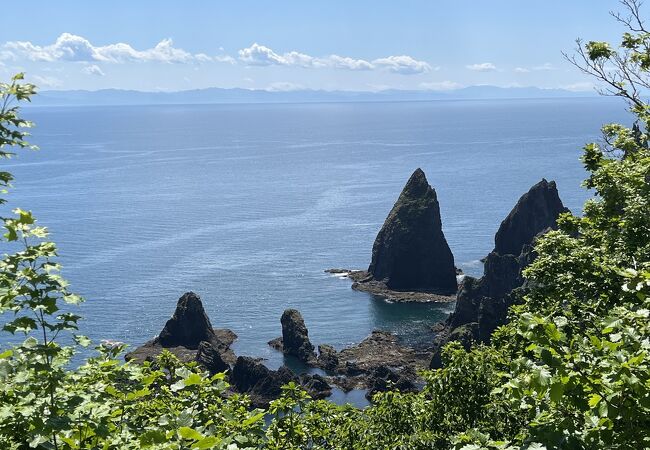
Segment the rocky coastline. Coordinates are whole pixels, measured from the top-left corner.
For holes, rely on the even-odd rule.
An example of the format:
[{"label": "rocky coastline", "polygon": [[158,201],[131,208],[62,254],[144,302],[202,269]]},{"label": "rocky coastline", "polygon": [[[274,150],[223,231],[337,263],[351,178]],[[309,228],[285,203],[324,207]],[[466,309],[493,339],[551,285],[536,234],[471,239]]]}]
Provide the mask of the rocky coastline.
[{"label": "rocky coastline", "polygon": [[394,290],[388,287],[385,282],[376,280],[368,271],[348,269],[328,269],[324,272],[343,278],[352,280],[352,289],[358,291],[368,293],[376,297],[390,301],[407,303],[411,302],[426,303],[433,303],[431,302],[444,303],[456,301],[456,296],[441,294],[435,291],[419,290]]},{"label": "rocky coastline", "polygon": [[127,354],[125,358],[136,363],[153,360],[164,350],[168,350],[184,362],[195,361],[211,373],[227,372],[233,392],[249,394],[253,406],[266,406],[281,394],[281,386],[292,381],[304,387],[313,398],[327,398],[335,386],[343,390],[364,389],[369,400],[377,392],[395,389],[404,392],[414,392],[422,387],[419,370],[442,367],[441,350],[447,342],[458,341],[468,349],[475,342],[489,342],[491,333],[507,321],[507,311],[527,285],[521,271],[535,259],[533,248],[536,238],[556,227],[559,215],[568,211],[561,202],[555,183],[542,180],[525,193],[501,224],[495,236],[495,248],[484,260],[484,274],[481,278],[459,277],[451,252],[444,236],[437,197],[422,171],[418,168],[410,178],[385,221],[374,242],[369,270],[327,269],[328,273],[351,280],[353,289],[395,302],[456,302],[454,310],[445,321],[432,326],[431,344],[421,348],[404,345],[395,334],[377,329],[358,344],[339,350],[324,342],[316,346],[310,341],[308,329],[300,312],[295,309],[286,309],[280,318],[281,336],[268,342],[270,347],[301,363],[309,369],[298,375],[285,366],[271,371],[262,359],[235,355],[231,347],[237,336],[233,331],[213,327],[197,294],[189,291],[179,299],[175,311],[158,336]]}]

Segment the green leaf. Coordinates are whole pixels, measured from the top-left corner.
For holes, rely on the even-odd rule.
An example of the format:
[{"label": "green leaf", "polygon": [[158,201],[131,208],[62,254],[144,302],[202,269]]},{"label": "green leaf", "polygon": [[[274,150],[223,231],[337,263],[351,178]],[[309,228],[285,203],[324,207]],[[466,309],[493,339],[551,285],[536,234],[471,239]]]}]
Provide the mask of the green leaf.
[{"label": "green leaf", "polygon": [[222,440],[214,436],[208,436],[198,441],[191,446],[192,449],[209,449],[215,447],[220,444]]},{"label": "green leaf", "polygon": [[204,437],[202,434],[194,429],[189,427],[183,426],[178,429],[178,434],[181,438],[189,440],[195,440],[197,441],[203,439]]},{"label": "green leaf", "polygon": [[598,404],[602,399],[602,397],[598,394],[592,394],[589,399],[588,402],[589,406],[592,408],[593,408],[598,405]]},{"label": "green leaf", "polygon": [[201,376],[202,375],[200,375],[196,373],[193,373],[187,377],[184,381],[184,385],[187,386],[185,387],[194,385],[201,384],[203,380]]},{"label": "green leaf", "polygon": [[557,403],[561,401],[564,391],[564,385],[559,382],[555,382],[551,384],[550,391],[550,398],[552,402]]}]

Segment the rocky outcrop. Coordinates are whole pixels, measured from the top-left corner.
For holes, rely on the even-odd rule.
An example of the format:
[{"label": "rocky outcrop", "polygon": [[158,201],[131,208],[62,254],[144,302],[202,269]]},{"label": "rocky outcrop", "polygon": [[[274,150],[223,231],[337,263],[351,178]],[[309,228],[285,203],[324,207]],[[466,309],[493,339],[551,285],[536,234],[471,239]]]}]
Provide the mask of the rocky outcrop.
[{"label": "rocky outcrop", "polygon": [[447,293],[455,292],[457,288],[454,259],[443,233],[439,206],[435,190],[430,186],[423,171],[418,168],[411,176],[385,221],[375,240],[372,251],[372,259],[368,271],[376,281],[383,281],[390,290],[420,290]]},{"label": "rocky outcrop", "polygon": [[222,356],[218,349],[209,341],[201,341],[198,347],[196,357],[196,361],[209,371],[213,375],[217,373],[226,372],[230,371],[230,366],[224,361]]},{"label": "rocky outcrop", "polygon": [[284,366],[280,367],[277,371],[270,370],[261,362],[257,359],[249,357],[242,356],[238,357],[234,366],[230,377],[230,381],[238,392],[248,394],[251,399],[251,403],[256,407],[266,407],[273,400],[280,396],[282,386],[292,381],[296,382],[300,381],[291,370]]},{"label": "rocky outcrop", "polygon": [[555,182],[542,179],[539,183],[535,184],[529,191],[520,198],[515,206],[501,224],[495,236],[495,247],[494,252],[501,255],[520,255],[524,246],[531,244],[535,236],[544,230],[557,228],[556,222],[559,215],[569,210],[563,206]]},{"label": "rocky outcrop", "polygon": [[339,360],[337,352],[331,345],[324,344],[318,346],[318,352],[317,365],[323,369],[330,372],[336,370],[339,364]]},{"label": "rocky outcrop", "polygon": [[256,407],[267,407],[270,402],[281,395],[282,387],[290,382],[298,383],[315,399],[322,399],[331,395],[332,388],[323,376],[316,374],[303,374],[298,377],[289,369],[285,366],[281,366],[278,370],[270,370],[258,359],[240,356],[234,366],[230,378],[231,383],[238,392],[248,394],[251,399],[252,405]]},{"label": "rocky outcrop", "polygon": [[227,329],[213,329],[199,296],[192,292],[188,292],[178,300],[176,309],[171,319],[167,321],[160,335],[124,356],[126,360],[141,363],[145,361],[152,361],[164,350],[168,350],[183,362],[197,361],[210,371],[214,373],[227,370],[229,364],[234,364],[236,358],[230,347],[237,337],[235,333]]},{"label": "rocky outcrop", "polygon": [[416,385],[418,379],[417,370],[426,368],[431,356],[430,352],[419,352],[412,348],[400,344],[396,335],[385,331],[375,330],[365,339],[361,343],[337,352],[330,346],[323,345],[319,347],[320,354],[318,360],[319,366],[332,375],[332,382],[345,390],[358,389],[369,389],[371,395],[392,386],[396,389],[410,392]]},{"label": "rocky outcrop", "polygon": [[314,347],[311,343],[308,336],[308,331],[301,314],[297,309],[286,309],[281,317],[282,333],[282,346],[284,354],[294,356],[300,360],[307,363],[313,362],[316,358]]},{"label": "rocky outcrop", "polygon": [[299,311],[294,309],[286,309],[281,316],[282,336],[274,339],[268,342],[269,346],[288,355],[295,357],[305,363],[313,365],[316,360],[316,356],[314,348],[309,339],[308,330]]},{"label": "rocky outcrop", "polygon": [[332,394],[332,388],[325,378],[318,374],[302,374],[299,378],[301,384],[313,399],[322,399],[328,397]]},{"label": "rocky outcrop", "polygon": [[385,282],[374,279],[373,275],[366,271],[345,269],[328,269],[324,272],[336,275],[338,278],[347,278],[353,281],[352,289],[368,293],[376,297],[384,298],[390,301],[405,303],[442,303],[455,301],[455,295],[447,294],[442,294],[430,291],[414,290],[394,290],[388,287]]},{"label": "rocky outcrop", "polygon": [[198,295],[193,292],[187,292],[178,301],[176,309],[172,317],[166,323],[158,338],[160,344],[164,347],[169,347],[182,346],[191,349],[197,349],[201,341],[211,341],[216,337],[209,319],[204,309],[201,301]]},{"label": "rocky outcrop", "polygon": [[514,291],[526,284],[521,271],[535,259],[533,248],[535,239],[549,230],[558,228],[556,222],[559,215],[568,211],[561,202],[555,183],[543,179],[522,196],[513,209],[502,223],[495,237],[495,250],[488,255],[484,262],[484,275],[479,279],[467,276],[463,279],[459,288],[454,312],[449,317],[434,343],[434,353],[429,367],[437,368],[441,366],[440,350],[447,342],[457,341],[467,348],[474,342],[489,342],[492,333],[497,327],[506,323],[508,309],[515,300]]},{"label": "rocky outcrop", "polygon": [[418,391],[418,387],[416,383],[417,375],[412,369],[408,368],[401,370],[386,366],[379,366],[370,372],[368,383],[368,389],[365,397],[371,400],[374,395],[379,392],[385,392],[389,390],[396,390],[405,393]]}]

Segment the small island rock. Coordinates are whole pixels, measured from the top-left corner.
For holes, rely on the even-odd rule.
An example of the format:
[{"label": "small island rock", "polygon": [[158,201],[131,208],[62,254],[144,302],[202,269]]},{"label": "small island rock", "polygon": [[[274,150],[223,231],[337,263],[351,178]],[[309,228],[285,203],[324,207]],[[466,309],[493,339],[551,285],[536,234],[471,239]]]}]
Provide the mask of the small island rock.
[{"label": "small island rock", "polygon": [[454,259],[443,233],[439,205],[436,192],[429,184],[423,171],[418,168],[411,176],[385,221],[374,242],[371,262],[368,271],[377,281],[385,281],[387,287],[393,290],[429,290],[444,293],[456,292],[457,286]]}]

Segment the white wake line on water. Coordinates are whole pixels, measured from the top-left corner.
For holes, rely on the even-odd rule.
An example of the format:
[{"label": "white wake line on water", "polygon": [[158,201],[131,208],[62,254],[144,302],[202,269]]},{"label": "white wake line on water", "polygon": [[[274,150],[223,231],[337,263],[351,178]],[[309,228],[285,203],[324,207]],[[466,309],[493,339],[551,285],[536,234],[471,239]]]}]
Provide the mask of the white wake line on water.
[{"label": "white wake line on water", "polygon": [[68,269],[92,267],[104,263],[108,260],[113,260],[123,255],[133,252],[145,250],[153,250],[190,240],[203,237],[216,235],[218,231],[233,230],[240,231],[266,229],[270,228],[303,226],[308,223],[313,223],[318,219],[327,219],[327,212],[340,205],[347,205],[351,201],[352,195],[341,196],[341,193],[351,192],[357,185],[345,187],[337,187],[324,192],[315,204],[309,209],[300,213],[276,217],[245,220],[224,224],[208,225],[179,232],[174,229],[165,230],[169,235],[148,241],[128,244],[112,249],[95,252],[87,257],[78,258],[72,265],[67,265]]}]

